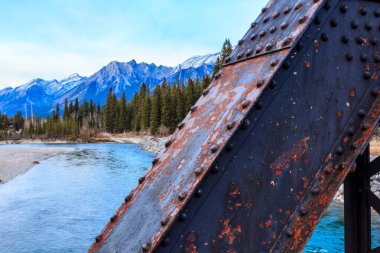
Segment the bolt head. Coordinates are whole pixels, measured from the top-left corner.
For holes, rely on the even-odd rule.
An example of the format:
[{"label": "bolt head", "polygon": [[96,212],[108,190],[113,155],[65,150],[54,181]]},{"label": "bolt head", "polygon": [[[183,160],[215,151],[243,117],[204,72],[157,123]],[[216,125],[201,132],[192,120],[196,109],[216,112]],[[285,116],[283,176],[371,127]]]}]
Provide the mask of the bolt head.
[{"label": "bolt head", "polygon": [[351,24],[351,28],[353,29],[357,29],[359,27],[359,23],[356,21],[352,21]]},{"label": "bolt head", "polygon": [[178,126],[179,129],[182,129],[184,127],[185,123],[183,122],[181,122]]},{"label": "bolt head", "polygon": [[367,22],[365,25],[365,29],[368,31],[370,31],[372,29],[372,25],[371,24]]},{"label": "bolt head", "polygon": [[97,235],[95,239],[96,243],[99,243],[102,239],[102,235],[98,235],[98,237]]},{"label": "bolt head", "polygon": [[289,237],[289,238],[294,236],[294,230],[291,228],[287,228],[286,231],[286,236]]},{"label": "bolt head", "polygon": [[172,141],[173,140],[167,140],[169,141],[165,142],[165,147],[169,147],[171,145]]},{"label": "bolt head", "polygon": [[260,37],[264,37],[266,34],[266,32],[265,31],[261,31],[259,34]]},{"label": "bolt head", "polygon": [[206,89],[201,93],[205,96],[210,92],[208,91],[210,90]]},{"label": "bolt head", "polygon": [[306,216],[307,214],[308,213],[306,208],[305,207],[301,207],[299,210],[299,214],[302,216]]},{"label": "bolt head", "polygon": [[211,147],[211,151],[212,153],[216,153],[218,151],[219,147],[216,145],[212,145]]},{"label": "bolt head", "polygon": [[165,218],[165,219],[161,221],[161,226],[166,226],[168,224],[169,220],[169,218]]},{"label": "bolt head", "polygon": [[358,115],[360,118],[364,118],[366,115],[366,111],[364,109],[360,109],[358,113]]},{"label": "bolt head", "polygon": [[199,167],[195,169],[195,175],[197,176],[201,175],[201,174],[203,170],[203,168],[201,167]]},{"label": "bolt head", "polygon": [[324,33],[322,33],[321,36],[321,40],[325,42],[328,41],[329,37],[328,34]]},{"label": "bolt head", "polygon": [[331,19],[330,22],[330,26],[332,27],[336,27],[338,24],[336,19]]},{"label": "bolt head", "polygon": [[125,197],[125,201],[126,203],[132,200],[133,196],[132,192],[131,194],[130,194]]},{"label": "bolt head", "polygon": [[285,22],[281,24],[280,27],[282,30],[286,29],[288,27],[288,23]]},{"label": "bolt head", "polygon": [[339,9],[341,13],[346,13],[348,8],[347,5],[341,5]]},{"label": "bolt head", "polygon": [[345,59],[346,57],[346,60],[350,62],[351,61],[353,60],[353,56],[350,54],[346,54]]},{"label": "bolt head", "polygon": [[194,112],[197,108],[197,106],[192,106],[190,110],[192,112]]},{"label": "bolt head", "polygon": [[367,71],[366,70],[363,74],[364,79],[366,80],[370,80],[371,78],[371,73]]},{"label": "bolt head", "polygon": [[115,215],[113,215],[110,219],[111,222],[114,222],[116,220],[117,216]]},{"label": "bolt head", "polygon": [[236,124],[235,121],[233,121],[227,124],[227,129],[229,130],[233,129],[233,128],[235,125]]},{"label": "bolt head", "polygon": [[363,16],[365,16],[367,13],[367,9],[363,7],[360,7],[359,9],[359,13]]},{"label": "bolt head", "polygon": [[264,80],[261,80],[257,81],[256,86],[258,87],[262,87],[260,86],[264,85]]},{"label": "bolt head", "polygon": [[242,107],[243,109],[248,107],[250,103],[250,100],[246,100],[242,103]]},{"label": "bolt head", "polygon": [[152,164],[155,165],[158,163],[159,159],[160,158],[155,157],[157,158],[153,159]]},{"label": "bolt head", "polygon": [[360,60],[363,62],[367,62],[368,58],[369,57],[365,54],[361,54],[360,56]]},{"label": "bolt head", "polygon": [[186,192],[183,192],[179,194],[178,197],[179,200],[182,201],[186,198],[187,194]]},{"label": "bolt head", "polygon": [[179,221],[183,222],[187,220],[188,216],[187,213],[183,212],[184,213],[181,213],[179,217]]},{"label": "bolt head", "polygon": [[238,41],[238,45],[243,45],[244,44],[244,40],[242,39]]},{"label": "bolt head", "polygon": [[338,146],[336,149],[336,154],[338,155],[342,155],[344,152],[344,148],[342,146]]},{"label": "bolt head", "polygon": [[138,179],[139,184],[142,184],[145,180],[145,176],[141,177]]},{"label": "bolt head", "polygon": [[347,44],[349,42],[349,38],[348,37],[344,35],[344,36],[341,37],[341,41],[345,44]]},{"label": "bolt head", "polygon": [[316,195],[319,194],[320,190],[318,186],[316,186],[312,188],[311,191],[312,195]]},{"label": "bolt head", "polygon": [[252,34],[250,38],[251,40],[255,40],[258,36],[257,34]]}]

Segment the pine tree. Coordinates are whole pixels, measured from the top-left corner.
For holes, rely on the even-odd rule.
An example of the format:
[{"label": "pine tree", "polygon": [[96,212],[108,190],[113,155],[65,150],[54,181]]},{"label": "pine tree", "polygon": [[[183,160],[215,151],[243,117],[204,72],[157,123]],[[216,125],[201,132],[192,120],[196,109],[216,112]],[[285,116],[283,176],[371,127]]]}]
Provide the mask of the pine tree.
[{"label": "pine tree", "polygon": [[214,66],[212,77],[212,79],[215,75],[217,73],[221,70],[223,62],[225,61],[225,58],[229,56],[232,52],[232,47],[231,43],[229,39],[226,39],[224,43],[223,44],[220,54],[220,55],[217,59],[217,61],[215,65]]},{"label": "pine tree", "polygon": [[119,127],[118,125],[119,131],[123,131],[127,130],[128,126],[127,104],[126,100],[125,91],[124,93],[123,91],[122,96],[119,102],[119,109],[120,113],[119,118]]},{"label": "pine tree", "polygon": [[66,120],[68,120],[70,116],[68,102],[68,98],[65,98],[64,107],[63,119]]},{"label": "pine tree", "polygon": [[151,115],[151,119],[150,124],[151,134],[156,134],[160,125],[161,121],[161,86],[159,85],[158,84],[154,90],[152,100]]}]

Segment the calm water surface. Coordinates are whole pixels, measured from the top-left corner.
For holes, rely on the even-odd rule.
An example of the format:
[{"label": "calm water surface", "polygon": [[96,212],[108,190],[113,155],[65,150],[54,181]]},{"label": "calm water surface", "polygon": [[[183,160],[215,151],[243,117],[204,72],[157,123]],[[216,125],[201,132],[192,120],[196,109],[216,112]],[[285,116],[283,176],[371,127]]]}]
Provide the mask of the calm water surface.
[{"label": "calm water surface", "polygon": [[[54,252],[85,252],[127,194],[136,184],[138,178],[143,174],[155,155],[147,152],[132,144],[94,144],[64,145],[48,145],[51,146],[72,147],[77,149],[72,153],[58,155],[42,162],[26,173],[5,184],[0,186],[0,253],[18,252],[31,252],[35,253]],[[304,252],[343,252],[343,213],[341,205],[332,205],[322,220]],[[380,220],[378,219],[373,222],[376,228],[374,239],[376,245],[380,245]]]}]

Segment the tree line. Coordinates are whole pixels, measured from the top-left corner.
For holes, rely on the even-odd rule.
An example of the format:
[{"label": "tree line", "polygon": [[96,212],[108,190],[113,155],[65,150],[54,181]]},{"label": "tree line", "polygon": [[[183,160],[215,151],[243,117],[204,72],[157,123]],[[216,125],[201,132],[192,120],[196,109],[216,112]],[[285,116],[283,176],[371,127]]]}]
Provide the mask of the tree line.
[{"label": "tree line", "polygon": [[50,115],[45,118],[34,118],[26,121],[22,116],[21,111],[17,112],[14,117],[8,118],[6,114],[0,114],[0,132],[8,132],[10,125],[15,132],[21,130],[21,134],[25,136],[46,135],[47,137],[78,136],[90,136],[101,131],[105,131],[113,133],[119,133],[130,131],[164,135],[172,133],[201,95],[203,90],[208,87],[214,75],[220,70],[225,57],[229,55],[232,51],[232,47],[229,40],[226,40],[223,45],[220,56],[215,64],[212,76],[206,75],[201,79],[197,78],[194,80],[189,78],[186,84],[178,81],[174,83],[170,83],[165,80],[151,91],[148,84],[142,83],[138,92],[136,92],[131,100],[127,101],[124,91],[121,97],[117,98],[116,94],[111,87],[107,95],[105,106],[101,107],[99,104],[95,104],[92,99],[88,102],[85,98],[80,104],[78,98],[69,102],[68,98],[65,99],[63,108],[57,103],[55,108]]}]

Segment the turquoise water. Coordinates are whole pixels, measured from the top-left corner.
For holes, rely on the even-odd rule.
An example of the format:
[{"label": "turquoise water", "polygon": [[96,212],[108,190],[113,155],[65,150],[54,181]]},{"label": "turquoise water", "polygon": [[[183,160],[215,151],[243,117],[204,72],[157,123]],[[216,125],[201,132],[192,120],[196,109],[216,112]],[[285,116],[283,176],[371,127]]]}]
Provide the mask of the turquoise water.
[{"label": "turquoise water", "polygon": [[[18,253],[31,252],[35,253],[70,252],[86,252],[96,236],[114,213],[127,194],[135,185],[138,179],[150,164],[154,155],[141,149],[135,145],[129,144],[91,144],[69,145],[59,145],[59,146],[77,148],[75,152],[59,155],[43,161],[24,174],[3,185],[0,185],[0,253]],[[304,252],[343,252],[343,211],[341,205],[332,205],[322,220]],[[378,219],[374,222],[378,233],[374,237],[374,241],[380,245],[380,220]]]}]

